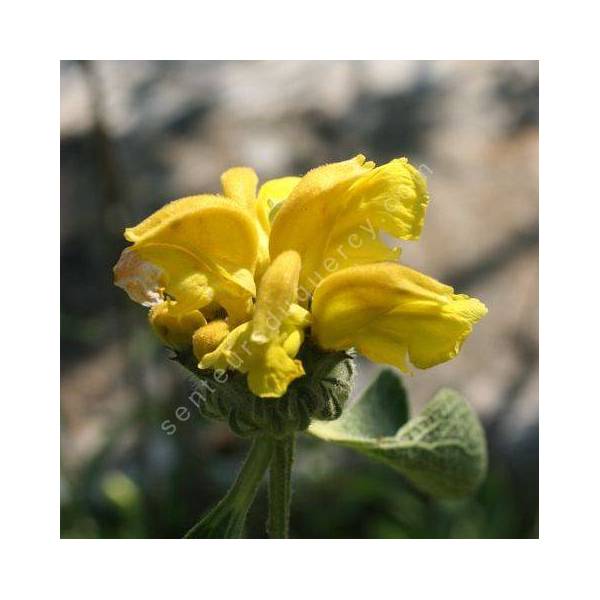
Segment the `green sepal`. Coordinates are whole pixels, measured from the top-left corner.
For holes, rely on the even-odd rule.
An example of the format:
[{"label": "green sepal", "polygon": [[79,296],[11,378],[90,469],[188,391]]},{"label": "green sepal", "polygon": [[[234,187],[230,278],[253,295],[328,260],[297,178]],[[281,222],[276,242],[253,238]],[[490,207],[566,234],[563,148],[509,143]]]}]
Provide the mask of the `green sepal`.
[{"label": "green sepal", "polygon": [[338,420],[330,422],[313,421],[308,432],[321,439],[354,449],[397,470],[422,491],[434,496],[448,498],[464,496],[473,492],[481,482],[487,470],[487,449],[483,429],[475,413],[458,392],[445,388],[440,390],[418,416],[406,422],[408,415],[406,394],[398,376],[390,370],[384,370],[356,404],[346,410]]},{"label": "green sepal", "polygon": [[191,353],[179,352],[174,358],[193,374],[198,384],[198,406],[200,414],[205,418],[226,422],[234,433],[242,437],[252,437],[263,435],[284,439],[295,432],[304,431],[309,427],[312,419],[333,420],[340,416],[353,388],[355,372],[354,357],[350,352],[326,352],[312,344],[305,342],[298,356],[303,364],[306,374],[292,382],[284,396],[280,398],[260,398],[253,395],[247,384],[247,376],[234,370],[227,371],[226,380],[221,382],[215,380],[213,371],[197,369],[197,361]]}]

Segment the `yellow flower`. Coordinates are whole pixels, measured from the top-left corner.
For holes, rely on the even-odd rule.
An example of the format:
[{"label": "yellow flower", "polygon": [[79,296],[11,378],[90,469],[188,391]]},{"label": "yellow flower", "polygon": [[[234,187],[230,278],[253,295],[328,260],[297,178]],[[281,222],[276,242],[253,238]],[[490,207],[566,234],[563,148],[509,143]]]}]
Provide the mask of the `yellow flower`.
[{"label": "yellow flower", "polygon": [[423,225],[425,210],[429,199],[422,175],[403,158],[394,160],[378,168],[371,162],[366,162],[364,156],[360,155],[351,160],[319,167],[307,173],[293,189],[288,199],[277,212],[273,222],[270,238],[270,253],[272,259],[284,250],[293,249],[300,254],[302,261],[300,284],[306,294],[311,293],[322,278],[330,273],[352,265],[395,260],[399,257],[399,248],[389,248],[378,236],[382,231],[396,238],[406,240],[418,239]]},{"label": "yellow flower", "polygon": [[329,276],[315,290],[312,304],[313,334],[319,344],[326,349],[335,350],[353,347],[373,361],[391,364],[408,373],[407,356],[415,367],[424,369],[449,360],[456,356],[474,324],[486,314],[487,309],[480,301],[462,294],[455,294],[452,288],[400,264],[380,263],[349,268]]},{"label": "yellow flower", "polygon": [[223,196],[203,195],[173,201],[124,234],[134,244],[125,250],[115,268],[115,281],[133,300],[151,308],[150,320],[162,340],[176,349],[192,347],[201,369],[228,369],[247,373],[249,389],[262,397],[281,397],[292,381],[304,375],[302,363],[296,358],[307,334],[325,351],[355,348],[369,358],[409,371],[408,362],[419,368],[427,368],[455,357],[475,323],[488,311],[481,302],[397,263],[400,248],[386,246],[380,234],[399,240],[419,239],[429,198],[424,177],[403,157],[378,167],[361,155],[346,161],[317,167],[302,177],[286,177],[265,182],[257,191],[258,178],[253,170],[244,166],[230,169],[221,176]]},{"label": "yellow flower", "polygon": [[199,368],[225,369],[234,369],[248,374],[248,386],[255,395],[263,397],[281,397],[286,391],[290,382],[305,374],[300,360],[294,360],[304,340],[304,329],[310,324],[310,314],[306,310],[295,304],[301,263],[299,255],[293,251],[288,251],[279,255],[269,267],[262,278],[259,288],[253,319],[235,328],[215,350],[202,356],[196,350],[196,356],[200,359]]},{"label": "yellow flower", "polygon": [[186,198],[169,203],[136,226],[125,230],[125,238],[134,244],[123,252],[115,268],[115,283],[126,290],[133,300],[151,306],[159,303],[167,298],[172,300],[171,311],[180,314],[205,307],[215,301],[225,308],[233,322],[242,322],[251,315],[252,298],[255,294],[254,274],[258,252],[258,236],[254,220],[248,209],[225,197],[203,195]]}]

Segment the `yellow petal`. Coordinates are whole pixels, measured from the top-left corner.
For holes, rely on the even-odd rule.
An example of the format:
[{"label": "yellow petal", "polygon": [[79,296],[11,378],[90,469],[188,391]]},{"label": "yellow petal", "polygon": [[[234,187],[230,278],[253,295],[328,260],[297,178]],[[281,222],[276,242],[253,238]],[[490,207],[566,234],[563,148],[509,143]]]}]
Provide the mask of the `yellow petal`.
[{"label": "yellow petal", "polygon": [[286,318],[282,324],[282,329],[289,325],[289,326],[303,329],[310,325],[311,319],[310,312],[297,304],[292,304],[290,307]]},{"label": "yellow petal", "polygon": [[[269,264],[269,241],[268,237],[270,228],[265,227],[265,219],[262,202],[257,200],[256,193],[258,178],[254,170],[247,167],[233,167],[222,174],[221,179],[224,195],[238,203],[242,207],[246,208],[255,223],[258,239],[258,248],[255,274],[255,279],[258,283]],[[261,186],[262,191],[265,186]]]},{"label": "yellow petal", "polygon": [[365,156],[359,155],[353,159],[319,167],[308,172],[296,185],[287,200],[277,212],[272,224],[270,239],[270,254],[272,259],[276,258],[280,253],[290,249],[296,250],[302,258],[302,266],[301,285],[305,288],[307,275],[319,270],[326,248],[329,235],[340,208],[341,200],[354,181],[373,167],[373,163],[365,163]]},{"label": "yellow petal", "polygon": [[[247,210],[241,207],[232,199],[206,195],[186,198],[170,203],[149,217],[137,226],[126,230],[126,238],[135,244],[125,251],[124,256],[135,256],[139,271],[145,265],[151,264],[160,274],[152,290],[144,292],[141,296],[160,293],[160,284],[174,303],[171,310],[182,313],[216,302],[226,309],[233,323],[242,321],[249,316],[255,291],[253,275],[255,270],[258,250],[258,236],[255,221]],[[122,266],[123,257],[115,269],[116,285],[123,285]],[[129,281],[136,279],[128,272]]]},{"label": "yellow petal", "polygon": [[265,232],[269,235],[271,228],[271,222],[275,212],[288,197],[300,180],[300,178],[290,176],[266,181],[259,189],[256,208],[258,219]]},{"label": "yellow petal", "polygon": [[253,368],[249,369],[248,378],[248,386],[255,396],[277,398],[283,396],[291,382],[305,374],[302,364],[299,360],[291,359],[282,345],[270,344],[265,348],[261,359]]},{"label": "yellow petal", "polygon": [[254,213],[256,198],[256,191],[258,180],[256,173],[253,169],[246,167],[235,167],[227,170],[221,176],[221,181],[224,195],[227,197],[236,201],[242,206]]},{"label": "yellow petal", "polygon": [[452,288],[404,266],[390,263],[351,267],[330,275],[315,290],[312,303],[313,333],[322,348],[334,350],[353,347],[372,360],[394,365],[404,371],[408,371],[407,356],[417,368],[427,368],[454,358],[472,329],[473,325],[487,313],[486,307],[478,300],[462,294],[455,294]]},{"label": "yellow petal", "polygon": [[285,336],[282,336],[281,344],[288,356],[295,357],[298,353],[304,341],[304,331],[298,327],[291,327],[288,329],[284,328]]},{"label": "yellow petal", "polygon": [[201,312],[197,310],[180,315],[174,314],[169,311],[170,302],[165,302],[153,307],[149,312],[149,320],[152,327],[155,332],[166,345],[177,350],[182,350],[192,345],[192,337],[195,331],[199,328],[206,325],[206,321]]},{"label": "yellow petal", "polygon": [[349,200],[346,209],[348,213],[348,224],[353,222],[358,225],[363,220],[370,219],[378,230],[382,230],[394,237],[405,240],[414,240],[419,238],[423,227],[426,207],[429,201],[426,181],[420,172],[410,164],[406,158],[399,158],[374,169],[364,176],[356,180],[349,191]]},{"label": "yellow petal", "polygon": [[265,272],[260,284],[253,319],[252,340],[259,343],[265,343],[276,338],[291,306],[297,298],[298,281],[301,265],[300,257],[296,251],[286,251],[279,255]]},{"label": "yellow petal", "polygon": [[377,168],[360,155],[351,160],[321,167],[307,173],[296,186],[274,218],[270,241],[271,258],[288,249],[295,249],[303,259],[300,286],[310,293],[321,279],[329,273],[349,266],[396,259],[400,251],[396,248],[388,248],[380,238],[382,231],[398,239],[417,239],[422,229],[428,198],[425,179],[402,157]]},{"label": "yellow petal", "polygon": [[295,357],[299,351],[304,339],[304,330],[310,323],[310,313],[295,303],[300,265],[299,255],[293,251],[281,253],[265,272],[259,287],[253,319],[239,326],[229,333],[216,349],[200,357],[199,368],[232,369],[248,374],[248,386],[255,395],[263,397],[279,397],[285,394],[290,383],[295,379],[305,374],[302,365]]},{"label": "yellow petal", "polygon": [[248,321],[238,326],[228,333],[215,350],[204,354],[200,358],[198,367],[202,369],[215,369],[229,370],[233,369],[246,373],[249,365],[247,361],[250,354],[250,344],[251,322]]},{"label": "yellow petal", "polygon": [[251,340],[251,322],[247,322],[234,329],[213,352],[205,354],[199,362],[199,369],[210,369],[235,370],[248,374],[248,386],[255,395],[262,397],[280,397],[285,394],[290,383],[295,379],[304,375],[304,370],[300,361],[293,358],[299,349],[303,339],[301,334],[291,333],[282,340],[259,345]]}]

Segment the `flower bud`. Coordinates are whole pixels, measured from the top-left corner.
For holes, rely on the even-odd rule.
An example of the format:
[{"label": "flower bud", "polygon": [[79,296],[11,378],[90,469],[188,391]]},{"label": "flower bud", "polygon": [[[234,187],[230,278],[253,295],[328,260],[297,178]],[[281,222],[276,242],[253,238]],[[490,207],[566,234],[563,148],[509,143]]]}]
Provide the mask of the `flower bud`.
[{"label": "flower bud", "polygon": [[199,328],[194,334],[192,339],[193,347],[193,351],[197,361],[201,361],[204,355],[215,350],[230,331],[228,325],[224,320],[216,320]]},{"label": "flower bud", "polygon": [[176,350],[183,350],[192,346],[192,336],[196,330],[206,324],[206,320],[200,311],[196,310],[180,315],[173,315],[169,310],[169,302],[165,302],[153,307],[149,312],[149,320],[153,329],[160,339],[168,346]]}]

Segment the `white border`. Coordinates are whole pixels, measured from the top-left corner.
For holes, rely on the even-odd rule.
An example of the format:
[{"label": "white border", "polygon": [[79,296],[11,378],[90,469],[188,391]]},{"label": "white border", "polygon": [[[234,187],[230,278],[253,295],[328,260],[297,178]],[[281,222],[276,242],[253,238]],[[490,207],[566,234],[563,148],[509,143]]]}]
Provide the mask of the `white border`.
[{"label": "white border", "polygon": [[[548,592],[586,598],[595,585],[598,525],[597,427],[599,402],[595,375],[598,370],[598,225],[596,179],[598,91],[589,84],[597,82],[597,64],[590,61],[597,22],[580,1],[555,10],[547,3],[520,2],[435,2],[406,4],[387,2],[222,3],[212,7],[199,3],[49,3],[4,10],[3,62],[4,234],[2,239],[4,284],[2,476],[6,586],[14,588],[7,596],[28,597],[55,592],[66,598],[165,597],[180,594],[274,597],[399,595],[403,597],[497,598],[538,596]],[[58,288],[59,284],[58,59],[77,58],[337,58],[542,59],[541,236],[542,259],[541,280],[541,541],[244,541],[58,541]]]}]

